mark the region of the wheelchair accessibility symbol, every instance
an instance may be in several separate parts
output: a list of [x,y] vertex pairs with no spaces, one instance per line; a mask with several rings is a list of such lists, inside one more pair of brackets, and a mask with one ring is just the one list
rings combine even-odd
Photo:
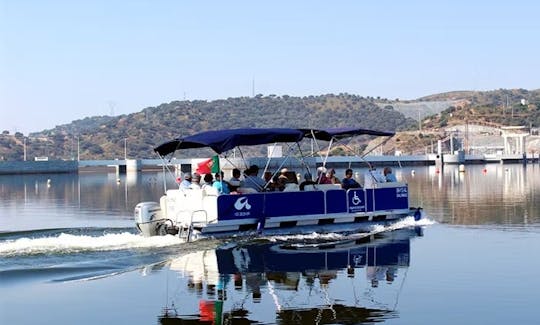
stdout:
[[362,203],[361,199],[358,196],[356,190],[353,194],[352,201],[353,205],[358,205]]

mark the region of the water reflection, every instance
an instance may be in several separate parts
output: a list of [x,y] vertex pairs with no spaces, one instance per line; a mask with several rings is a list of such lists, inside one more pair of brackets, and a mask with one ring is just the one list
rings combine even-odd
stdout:
[[115,173],[95,172],[88,172],[76,174],[42,174],[20,175],[0,175],[0,208],[4,212],[0,222],[0,231],[8,231],[66,227],[76,227],[85,226],[90,227],[106,225],[111,226],[120,226],[132,225],[132,215],[133,207],[139,202],[143,201],[156,200],[163,192],[163,185],[158,180],[162,173],[131,173],[119,176]]
[[[119,176],[115,173],[95,172],[89,173],[85,172],[78,174],[11,175],[0,175],[0,208],[3,212],[3,218],[0,218],[0,230],[21,230],[78,226],[101,226],[109,222],[123,220],[122,226],[132,225],[131,221],[133,208],[137,203],[145,201],[156,201],[164,192],[162,172],[151,172],[131,173]],[[540,165],[536,164],[523,165],[519,164],[506,165],[496,164],[487,165],[467,165],[465,172],[459,172],[458,166],[447,165],[438,172],[435,166],[421,167],[394,168],[398,179],[409,182],[410,206],[421,206],[429,216],[440,222],[464,225],[496,224],[525,226],[540,223]],[[175,187],[174,180],[168,177],[168,187]],[[338,170],[338,175],[342,174],[343,170]],[[362,169],[357,170],[362,175]]]
[[523,165],[519,164],[506,165],[496,164],[488,165],[470,165],[466,166],[465,172],[460,172],[457,166],[448,165],[438,172],[434,166],[417,170],[415,176],[410,178],[410,186],[411,200],[423,207],[429,215],[440,221],[455,224],[470,225],[485,224],[524,225],[540,222],[540,166],[536,164]]
[[396,310],[399,295],[410,261],[410,239],[421,234],[421,228],[410,228],[358,238],[321,243],[291,242],[272,242],[226,245],[218,248],[198,251],[184,255],[170,262],[170,270],[181,273],[178,282],[168,286],[177,288],[158,320],[162,324],[220,324],[243,323],[315,324],[374,322],[398,316]]

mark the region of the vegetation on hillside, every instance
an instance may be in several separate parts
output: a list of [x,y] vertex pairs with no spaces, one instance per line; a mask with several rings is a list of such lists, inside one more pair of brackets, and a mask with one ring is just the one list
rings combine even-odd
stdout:
[[[318,128],[348,126],[394,131],[414,128],[416,122],[393,110],[380,108],[374,103],[375,99],[346,94],[301,97],[282,96],[264,96],[229,98],[225,100],[205,101],[175,101],[155,107],[148,107],[137,113],[113,117],[100,117],[88,118],[33,134],[26,140],[28,159],[38,156],[47,156],[51,159],[76,159],[78,151],[81,159],[123,159],[126,150],[128,157],[147,158],[156,157],[152,149],[159,144],[170,139],[207,130],[246,127],[309,127]],[[5,134],[0,137],[0,157],[9,160],[22,160],[22,143],[18,141],[13,142],[14,137]]]
[[[507,90],[500,90],[485,92],[455,92],[424,97],[423,99],[443,99],[456,98],[462,101],[459,105],[454,106],[434,116],[426,118],[422,123],[423,128],[432,129],[439,129],[450,125],[470,123],[483,124],[495,126],[531,126],[536,127],[540,126],[540,90],[528,91],[523,89]],[[464,97],[459,98],[455,97],[458,93]]]
[[[130,158],[155,158],[153,148],[163,142],[175,138],[207,130],[246,127],[309,127],[318,128],[352,126],[390,131],[409,131],[418,130],[418,122],[404,116],[393,108],[390,100],[346,94],[330,95],[298,97],[276,95],[232,98],[212,101],[177,101],[146,108],[139,112],[127,115],[90,117],[24,137],[20,132],[12,136],[6,130],[0,136],[0,160],[23,160],[23,143],[27,147],[27,160],[39,156],[46,156],[50,159],[77,159],[78,152],[81,159],[123,159],[125,154]],[[445,137],[444,132],[439,132],[446,126],[468,123],[481,123],[493,126],[510,125],[540,126],[540,90],[502,89],[487,92],[463,91],[438,94],[420,98],[416,102],[453,100],[458,104],[422,120],[420,132],[401,132],[382,149],[389,153],[400,149],[404,154],[421,153],[438,140]],[[360,153],[369,145],[365,138],[348,145]],[[347,154],[345,148],[338,147],[330,154]],[[265,155],[265,148],[255,148],[255,154]]]

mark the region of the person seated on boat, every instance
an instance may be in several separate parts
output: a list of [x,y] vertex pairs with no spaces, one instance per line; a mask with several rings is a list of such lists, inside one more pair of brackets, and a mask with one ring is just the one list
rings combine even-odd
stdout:
[[326,174],[326,178],[329,182],[331,184],[337,184],[341,185],[341,182],[338,177],[335,176],[335,169],[332,168],[328,169],[328,170]]
[[327,179],[326,175],[327,169],[323,166],[321,166],[317,168],[317,183],[320,184],[331,184],[330,180],[328,179]]
[[280,173],[278,177],[278,179],[282,180],[283,182],[287,183],[289,180],[287,176],[288,170],[287,168],[282,168],[280,171]]
[[229,186],[228,186],[227,182],[223,180],[223,177],[224,173],[222,172],[215,174],[215,180],[212,186],[216,189],[219,194],[229,194],[230,192]]
[[259,167],[255,165],[251,165],[245,172],[245,177],[243,187],[251,188],[256,190],[256,191],[260,192],[264,190],[266,184],[262,178],[258,177]]
[[350,169],[346,169],[345,174],[345,179],[344,177],[341,183],[343,189],[347,190],[353,188],[361,188],[360,184],[353,178],[353,170],[349,168]]
[[200,182],[201,178],[200,174],[196,173],[194,173],[191,181],[191,185],[188,187],[191,189],[200,189],[201,187]]
[[299,188],[300,191],[304,191],[305,190],[305,186],[310,185],[314,185],[318,184],[312,179],[312,175],[309,172],[304,174],[304,181],[300,183]]
[[279,175],[275,174],[277,175],[273,175],[272,179],[270,183],[267,182],[266,185],[265,191],[269,192],[282,191],[284,190],[285,186],[285,184],[281,182],[280,183]]
[[231,192],[235,192],[238,188],[242,186],[242,182],[240,178],[241,176],[241,172],[239,169],[235,168],[232,171],[232,177],[230,178],[228,183],[229,189]]
[[386,182],[386,179],[383,174],[378,171],[375,167],[372,167],[364,173],[364,187],[367,188],[375,188],[377,183],[382,183]]
[[265,171],[263,175],[263,178],[267,186],[269,186],[269,185],[272,181],[272,172],[268,171]]
[[191,173],[185,173],[183,176],[183,180],[180,182],[179,187],[181,189],[189,189],[192,183],[192,177]]
[[383,171],[384,177],[385,175],[386,182],[397,182],[397,180],[396,176],[392,173],[392,169],[389,167],[385,167]]
[[210,173],[206,174],[205,174],[203,179],[204,181],[204,182],[201,186],[201,188],[212,187],[213,185],[213,181],[214,179],[212,174]]

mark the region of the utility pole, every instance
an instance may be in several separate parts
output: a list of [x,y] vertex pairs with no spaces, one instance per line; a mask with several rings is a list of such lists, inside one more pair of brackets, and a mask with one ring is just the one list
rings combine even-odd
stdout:
[[127,138],[124,138],[124,160],[127,161]]

